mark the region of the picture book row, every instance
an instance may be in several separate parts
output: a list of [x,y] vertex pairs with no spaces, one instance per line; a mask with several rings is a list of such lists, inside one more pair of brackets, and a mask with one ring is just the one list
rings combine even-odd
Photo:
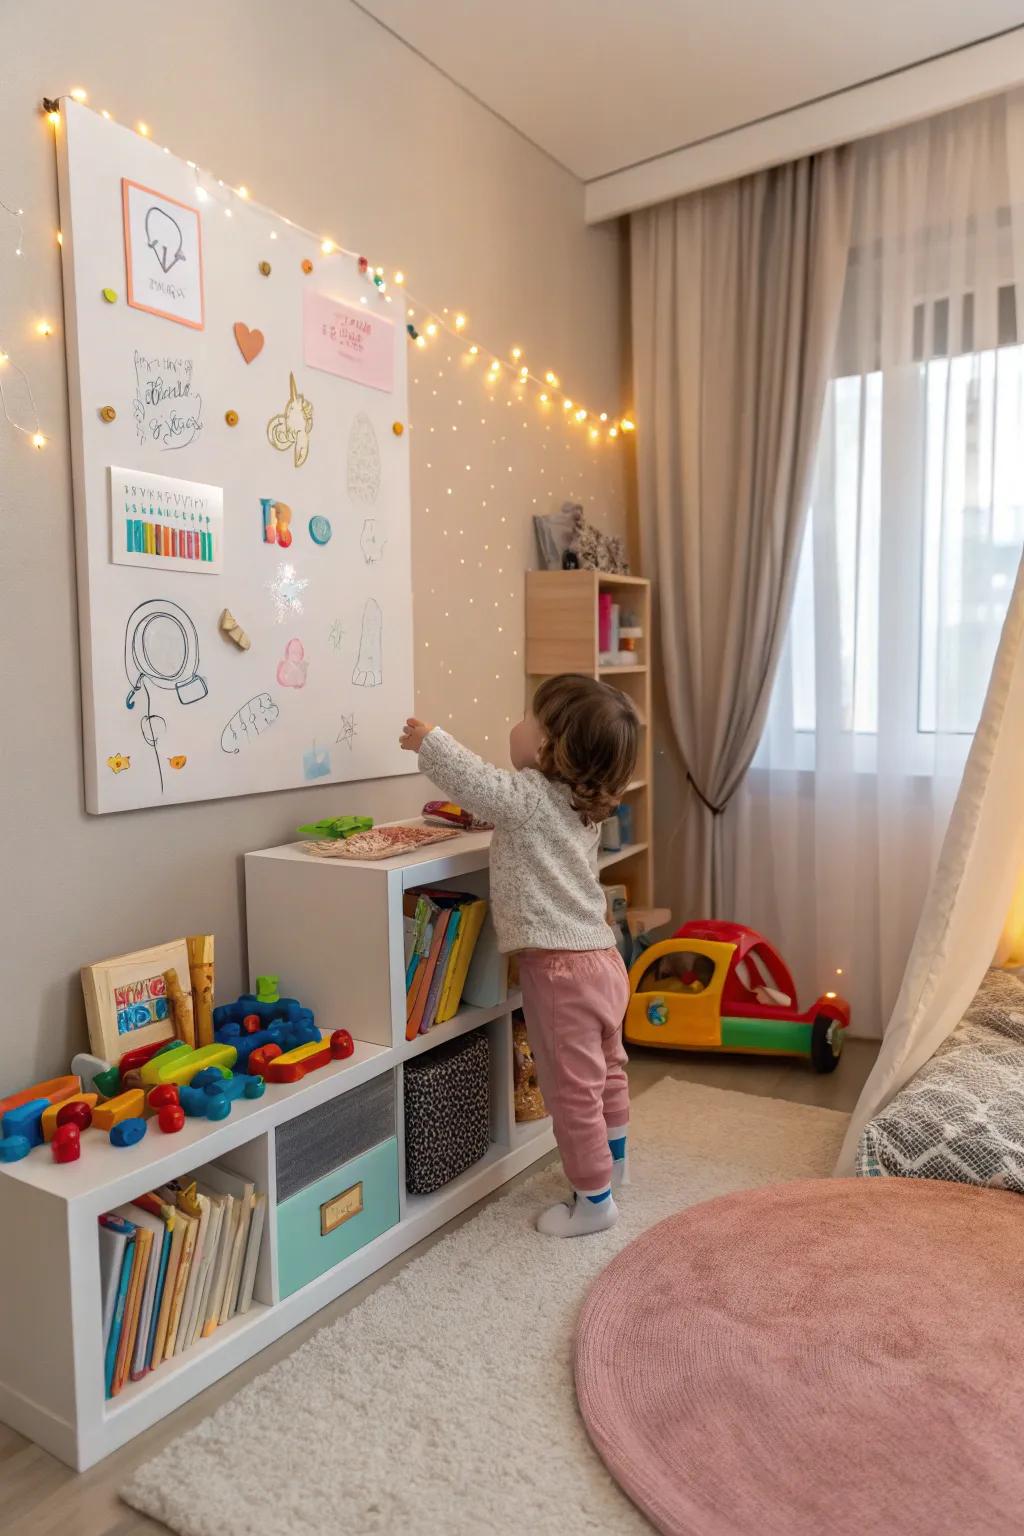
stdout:
[[498,1001],[493,984],[485,980],[485,971],[500,964],[492,934],[481,950],[480,964],[471,970],[487,913],[487,902],[471,893],[440,889],[424,889],[404,894],[404,953],[406,972],[406,1037],[409,1041],[456,1016],[464,996],[471,1002],[485,1002],[479,988],[486,987],[488,1000]]
[[264,1226],[266,1196],[251,1182],[216,1164],[211,1164],[98,1218],[102,1293],[105,1396],[116,1397],[128,1381],[133,1382],[212,1335],[216,1328],[250,1309]]

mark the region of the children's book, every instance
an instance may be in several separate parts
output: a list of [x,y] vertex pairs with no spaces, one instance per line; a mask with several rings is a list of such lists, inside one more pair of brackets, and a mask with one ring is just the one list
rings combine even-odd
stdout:
[[152,1232],[141,1226],[136,1227],[133,1265],[126,1302],[124,1318],[117,1352],[111,1396],[119,1395],[128,1377],[138,1330],[142,1298],[152,1244]]
[[168,1269],[173,1242],[174,1208],[150,1193],[140,1197],[131,1204],[163,1222],[163,1237],[159,1247],[156,1282],[145,1360],[145,1369],[151,1369],[161,1358],[156,1349],[156,1343],[161,1314],[166,1318],[164,1303]]
[[204,1232],[204,1246],[199,1268],[193,1311],[186,1348],[191,1347],[201,1336],[206,1320],[213,1274],[219,1253],[220,1234],[224,1215],[224,1203],[220,1196],[211,1197],[197,1190],[197,1199],[207,1201],[207,1220]]
[[[106,1347],[104,1367],[105,1395],[108,1399],[113,1396],[113,1384],[127,1304],[127,1298],[134,1266],[135,1225],[127,1236],[122,1251],[121,1266],[110,1332]],[[101,1218],[101,1222],[105,1222],[106,1218]]]
[[420,1033],[427,1033],[435,1021],[439,1002],[447,974],[458,931],[461,926],[461,908],[456,907],[449,912],[441,948],[427,995],[427,1000],[420,1023]]
[[[183,1229],[182,1241],[167,1327],[163,1359],[169,1359],[176,1353],[177,1337],[180,1329],[183,1304],[191,1272],[198,1222],[197,1218],[178,1205],[176,1215],[176,1227],[180,1224]],[[169,1186],[160,1192],[162,1198],[176,1200],[176,1192]]]
[[197,1185],[212,1201],[220,1202],[222,1209],[221,1226],[201,1332],[202,1337],[209,1337],[219,1324],[238,1225],[238,1202],[230,1195],[221,1194],[205,1181],[197,1176]]
[[488,912],[488,902],[478,898],[469,898],[460,910],[461,917],[436,1012],[436,1023],[443,1023],[455,1016],[459,1009],[471,961]]
[[190,1181],[187,1188],[179,1198],[179,1205],[182,1198],[192,1203],[189,1208],[196,1210],[197,1230],[191,1268],[183,1302],[181,1321],[175,1346],[176,1355],[187,1349],[193,1341],[196,1315],[205,1274],[206,1242],[210,1216],[209,1201],[196,1191],[194,1182]]
[[220,1164],[210,1164],[198,1170],[198,1175],[208,1186],[222,1194],[230,1196],[238,1208],[238,1221],[234,1231],[224,1290],[218,1315],[218,1322],[223,1323],[236,1313],[253,1205],[254,1183]]
[[134,1225],[109,1212],[99,1219],[99,1243],[101,1276],[103,1335],[104,1351],[109,1343],[121,1279],[125,1247],[129,1239],[134,1233]]
[[411,1014],[407,1020],[406,1037],[410,1040],[415,1039],[420,1030],[427,1005],[434,975],[443,946],[445,934],[450,916],[450,910],[443,910],[438,912],[433,924],[433,937],[429,954],[427,958],[419,984],[416,1001]]
[[165,1231],[164,1222],[144,1209],[132,1205],[118,1208],[114,1214],[131,1221],[140,1229],[148,1233],[150,1238],[148,1258],[140,1289],[137,1328],[128,1367],[130,1380],[139,1380],[146,1374],[148,1349]]
[[462,1000],[472,1006],[491,1007],[503,1001],[507,993],[508,957],[499,953],[492,917],[488,911],[473,954],[463,990]]
[[249,1310],[252,1300],[265,1217],[266,1203],[266,1195],[262,1192],[256,1192],[253,1197],[251,1218],[240,1280],[237,1303],[237,1314],[244,1314]]
[[170,1243],[159,1303],[159,1308],[151,1353],[151,1365],[155,1367],[162,1362],[165,1356],[167,1334],[185,1233],[185,1224],[173,1207],[164,1205],[164,1209],[170,1213],[169,1221]]

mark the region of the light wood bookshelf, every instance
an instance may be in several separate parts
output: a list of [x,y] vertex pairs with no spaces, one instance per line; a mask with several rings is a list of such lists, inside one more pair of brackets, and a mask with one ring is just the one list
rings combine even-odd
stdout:
[[[598,861],[603,883],[627,885],[630,908],[650,908],[653,900],[653,856],[651,844],[652,774],[650,731],[651,697],[650,665],[651,619],[650,582],[642,577],[614,575],[589,570],[528,572],[526,598],[526,670],[531,694],[544,678],[568,672],[585,674],[608,682],[625,692],[635,705],[641,722],[640,750],[634,777],[623,796],[633,813],[633,841],[616,852],[601,852]],[[636,665],[601,665],[598,641],[598,597],[608,591],[623,610],[633,612],[644,635],[637,645]]]
[[[0,1316],[0,1419],[80,1471],[103,1458],[555,1148],[550,1119],[516,1123],[512,1073],[512,1014],[522,997],[509,989],[490,1007],[463,1006],[453,1020],[406,1041],[402,901],[406,890],[441,884],[488,894],[490,833],[471,833],[397,858],[370,863],[314,859],[298,843],[248,854],[245,863],[250,978],[280,968],[281,985],[314,1009],[320,1029],[348,1028],[355,1040],[355,1053],[290,1084],[270,1085],[262,1098],[239,1100],[224,1121],[189,1119],[180,1133],[166,1136],[153,1125],[139,1144],[120,1150],[95,1128],[83,1133],[81,1161],[57,1166],[45,1147],[0,1168],[0,1227],[10,1244]],[[249,1178],[267,1195],[267,1215],[252,1307],[109,1400],[104,1399],[100,1270],[97,1219],[101,1214],[214,1160]],[[280,1127],[387,1072],[394,1077],[399,1168],[398,1221],[381,1234],[289,1295],[279,1281],[276,1133]],[[483,1158],[449,1183],[423,1197],[406,1192],[404,1174],[403,1070],[409,1060],[483,1026],[490,1041],[491,1145]]]

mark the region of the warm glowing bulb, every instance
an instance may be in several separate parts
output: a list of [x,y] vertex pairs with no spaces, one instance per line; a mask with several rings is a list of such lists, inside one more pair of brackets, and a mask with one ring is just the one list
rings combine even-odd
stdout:
[[602,423],[607,421],[608,417],[606,412],[601,412],[599,418]]
[[589,433],[591,439],[596,440],[599,436],[599,430],[595,427],[591,427]]
[[377,266],[375,270],[377,276],[382,278],[383,274],[383,267]]
[[393,281],[398,285],[402,285],[406,279],[403,271],[399,270],[394,273]]
[[37,449],[41,449],[44,447],[46,440],[44,436],[40,432],[36,432],[32,437],[33,446]]
[[206,202],[210,200],[210,194],[205,188],[198,186],[196,190],[196,194],[199,201]]
[[4,364],[9,360],[7,352],[0,351],[0,367]]
[[621,419],[620,426],[623,432],[632,432],[635,428],[635,424],[629,417]]
[[461,330],[466,326],[466,316],[460,313],[455,316],[454,323],[456,329]]
[[237,190],[239,196],[243,199],[248,199],[250,195],[248,188],[244,185],[240,185]]
[[522,348],[516,346],[511,349],[511,355],[514,360],[518,360],[522,355]]
[[37,323],[36,328],[37,334],[43,337],[49,337],[53,331],[52,325],[47,320],[42,320]]
[[321,241],[321,252],[325,255],[331,254],[335,249],[335,242],[328,238],[326,238]]
[[520,378],[524,380],[528,378],[529,372],[528,367],[524,366],[520,368]]
[[59,246],[62,246],[62,233],[59,229],[56,233],[56,240]]
[[558,378],[554,372],[549,370],[545,375],[545,379],[548,384],[552,386],[557,386],[558,382]]
[[829,999],[834,999],[837,997],[837,993],[834,991],[827,991],[824,996]]
[[539,395],[539,399],[541,403],[547,403],[549,399],[547,392],[543,392]]
[[609,429],[608,436],[611,440],[618,436],[618,428],[614,426]]
[[436,322],[430,321],[425,328],[426,334],[431,337],[437,336],[438,328]]
[[840,977],[843,973],[843,969],[841,968],[837,968],[835,974]]
[[469,349],[469,354],[474,356],[478,355],[479,348],[476,344],[472,344]]
[[100,115],[106,120],[111,120],[111,115],[109,111],[103,108]]
[[426,340],[422,334],[417,336],[415,340],[417,347],[423,349],[426,345]]
[[575,419],[581,422],[587,418],[587,411],[582,408],[575,412]]
[[137,125],[137,130],[140,135],[144,137],[149,137],[151,133],[149,125],[141,121]]
[[59,125],[60,121],[60,115],[58,111],[54,110],[47,113],[47,119],[49,123],[55,127]]
[[567,411],[572,409],[573,403],[571,399],[565,398],[562,403],[562,408]]
[[84,103],[87,99],[87,92],[82,87],[76,87],[71,90],[69,94],[76,102]]

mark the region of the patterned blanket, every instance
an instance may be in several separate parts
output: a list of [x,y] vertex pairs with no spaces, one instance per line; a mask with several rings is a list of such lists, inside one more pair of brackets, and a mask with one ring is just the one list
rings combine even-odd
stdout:
[[990,969],[960,1024],[928,1063],[865,1128],[859,1147],[857,1173],[862,1176],[898,1176],[937,1179],[1003,1188],[1024,1193],[1024,982],[1012,973]]

